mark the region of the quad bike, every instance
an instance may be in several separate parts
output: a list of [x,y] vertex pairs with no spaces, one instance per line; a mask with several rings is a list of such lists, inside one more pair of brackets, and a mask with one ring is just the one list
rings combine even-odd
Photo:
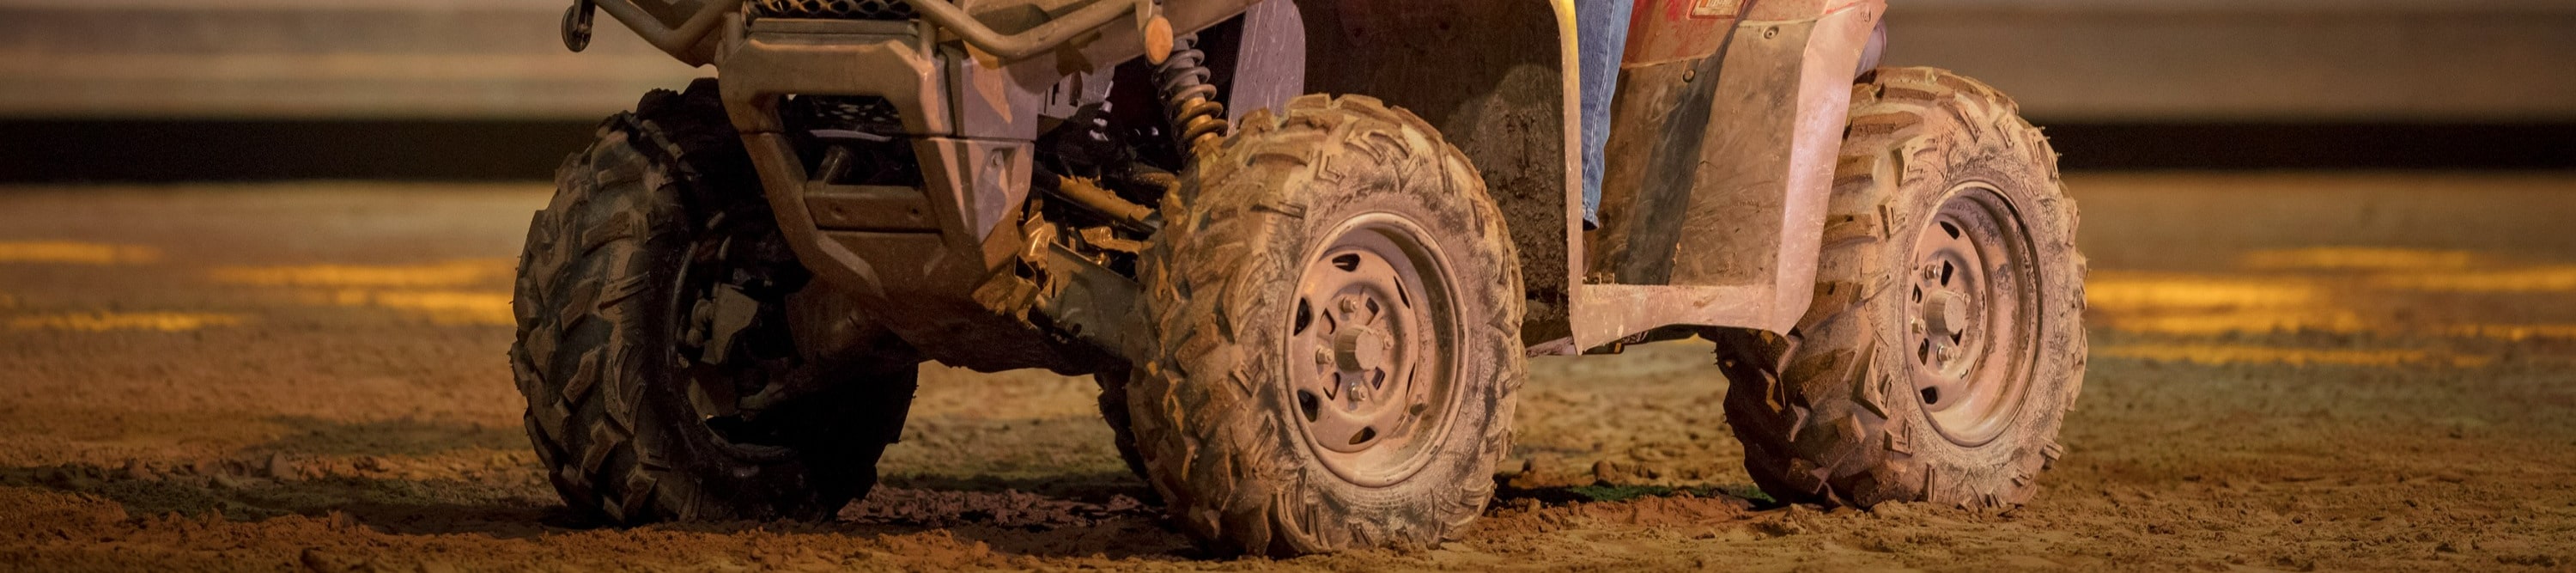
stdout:
[[1894,500],[2000,507],[2031,499],[2035,475],[2063,454],[2054,437],[2080,385],[2085,347],[2075,205],[2061,189],[2050,144],[1993,88],[1937,68],[1874,68],[1884,0],[1639,0],[1630,19],[1600,156],[1597,210],[1586,209],[1579,103],[1607,94],[1579,89],[1576,14],[1571,2],[1297,0],[578,0],[563,20],[566,46],[580,50],[601,10],[676,58],[721,72],[604,121],[594,145],[563,163],[552,203],[533,218],[516,288],[517,343],[510,353],[535,447],[569,506],[610,522],[824,517],[868,491],[880,453],[899,436],[921,361],[988,371],[1034,368],[1095,376],[1121,452],[1190,535],[1220,550],[1278,555],[1438,543],[1482,511],[1511,448],[1513,411],[1529,355],[1614,354],[1631,344],[1699,336],[1713,341],[1729,384],[1725,410],[1759,486],[1782,500],[1865,506]]

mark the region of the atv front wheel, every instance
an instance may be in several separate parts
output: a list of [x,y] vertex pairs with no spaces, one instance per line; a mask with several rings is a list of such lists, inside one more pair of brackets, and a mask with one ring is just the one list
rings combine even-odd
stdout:
[[1830,502],[1865,507],[1888,501],[1920,501],[1968,507],[2011,507],[2033,497],[2037,474],[2064,452],[2056,441],[2062,419],[2080,389],[2087,346],[2082,321],[2084,262],[2075,245],[2077,210],[2059,180],[2053,151],[2039,131],[2017,116],[2013,102],[1984,84],[1934,68],[1888,68],[1856,88],[1818,267],[1815,299],[1789,339],[1739,334],[1721,337],[1721,364],[1734,384],[1726,400],[1728,419],[1746,448],[1746,469],[1765,491],[1784,500]]
[[1518,335],[1522,308],[1517,256],[1477,172],[1421,118],[1366,97],[1308,95],[1291,101],[1282,117],[1255,110],[1219,149],[1202,157],[1162,208],[1169,218],[1139,267],[1161,356],[1140,365],[1127,389],[1134,433],[1150,476],[1175,520],[1198,539],[1225,551],[1288,555],[1370,547],[1434,545],[1479,514],[1492,495],[1494,464],[1509,451],[1513,398],[1526,373]]
[[896,352],[886,360],[807,360],[795,345],[783,308],[806,281],[762,203],[745,154],[725,117],[712,80],[701,80],[684,93],[658,91],[645,97],[635,113],[611,117],[589,149],[568,159],[557,175],[558,193],[532,220],[513,299],[519,337],[510,354],[517,385],[527,400],[526,429],[554,485],[572,511],[613,523],[634,524],[670,519],[713,520],[828,517],[873,485],[875,459],[897,436],[913,393],[917,361]]
[[1135,435],[1128,404],[1127,384],[1132,377],[1129,371],[1121,369],[1094,374],[1094,380],[1101,390],[1096,402],[1105,422],[1112,431],[1114,448],[1131,473],[1140,480],[1150,481],[1149,473]]

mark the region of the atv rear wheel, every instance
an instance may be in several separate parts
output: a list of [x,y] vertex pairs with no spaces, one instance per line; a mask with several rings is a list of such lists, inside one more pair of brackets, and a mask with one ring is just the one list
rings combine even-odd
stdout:
[[1423,120],[1365,97],[1309,95],[1290,101],[1282,118],[1255,110],[1229,139],[1199,161],[1162,208],[1169,221],[1141,261],[1140,273],[1161,355],[1140,366],[1127,389],[1135,436],[1151,479],[1184,530],[1222,551],[1287,555],[1370,547],[1434,545],[1479,514],[1492,495],[1494,464],[1509,452],[1513,397],[1526,372],[1518,335],[1522,308],[1517,256],[1477,172]]
[[763,206],[744,151],[726,121],[712,80],[699,80],[684,95],[661,90],[646,96],[635,111],[605,121],[594,144],[561,167],[554,201],[533,218],[516,285],[517,342],[511,350],[514,375],[527,402],[526,429],[556,488],[571,510],[613,523],[634,524],[670,519],[711,520],[827,517],[873,485],[875,459],[896,437],[912,395],[917,363],[897,354],[886,361],[806,360],[795,345],[782,309],[807,280]]
[[2014,103],[1985,84],[1930,68],[1889,68],[1854,89],[1849,128],[1831,199],[1814,303],[1788,339],[1742,334],[1720,337],[1721,364],[1734,384],[1726,400],[1729,421],[1746,447],[1746,468],[1767,493],[1784,500],[1829,502],[1865,507],[1886,501],[1923,501],[1971,508],[2024,504],[2037,490],[2036,475],[2064,452],[2056,441],[2062,419],[2081,387],[2086,347],[2082,325],[2084,261],[2075,248],[2076,209],[2059,181],[2053,151],[2039,131],[2017,116]]

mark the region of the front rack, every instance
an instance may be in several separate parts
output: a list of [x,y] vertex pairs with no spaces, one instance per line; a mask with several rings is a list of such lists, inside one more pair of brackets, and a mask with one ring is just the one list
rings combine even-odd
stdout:
[[[854,15],[871,14],[885,20],[900,12],[909,12],[940,27],[985,54],[1009,62],[1050,50],[1077,36],[1144,9],[1149,16],[1154,11],[1152,0],[1097,0],[1077,10],[1013,34],[1003,34],[972,17],[954,3],[941,0],[757,0],[756,8],[790,14],[848,13]],[[577,0],[566,20],[568,28],[577,20],[587,22],[586,6],[595,4],[659,49],[693,63],[704,63],[698,46],[727,14],[736,12],[748,0],[709,0],[685,12],[690,3],[665,0]]]

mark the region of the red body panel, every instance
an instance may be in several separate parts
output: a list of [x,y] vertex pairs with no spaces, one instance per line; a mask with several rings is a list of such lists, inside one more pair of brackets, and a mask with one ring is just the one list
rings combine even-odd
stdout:
[[1636,0],[1623,60],[1625,67],[1704,57],[1713,53],[1724,36],[1724,29],[1733,22],[1742,0]]

